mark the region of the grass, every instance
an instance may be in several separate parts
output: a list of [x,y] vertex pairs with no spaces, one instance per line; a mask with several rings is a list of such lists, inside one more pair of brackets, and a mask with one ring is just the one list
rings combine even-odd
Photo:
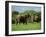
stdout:
[[15,25],[17,24],[12,24],[12,31],[18,31],[29,30],[37,30],[41,29],[41,24],[36,22],[32,23],[24,24],[23,23],[19,24]]

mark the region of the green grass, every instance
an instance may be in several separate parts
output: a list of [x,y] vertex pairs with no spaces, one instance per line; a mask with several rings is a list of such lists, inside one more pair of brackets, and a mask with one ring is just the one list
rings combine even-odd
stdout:
[[24,24],[23,23],[19,24],[15,25],[17,24],[12,24],[12,31],[19,31],[30,30],[37,30],[41,29],[41,24],[36,22],[32,23]]

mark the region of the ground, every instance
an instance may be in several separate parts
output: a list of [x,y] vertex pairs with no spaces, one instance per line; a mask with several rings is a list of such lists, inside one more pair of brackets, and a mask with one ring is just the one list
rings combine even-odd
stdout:
[[30,30],[40,30],[41,29],[41,25],[39,21],[39,23],[35,22],[31,23],[25,24],[20,23],[22,24],[19,24],[15,25],[17,24],[12,24],[12,31],[19,31]]

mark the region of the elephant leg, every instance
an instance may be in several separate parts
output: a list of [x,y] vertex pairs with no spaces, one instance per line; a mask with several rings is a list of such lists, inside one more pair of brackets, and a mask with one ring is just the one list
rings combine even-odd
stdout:
[[23,23],[24,25],[24,20]]
[[26,22],[27,25],[27,18],[25,22]]
[[27,25],[27,20],[26,23]]
[[18,21],[16,21],[16,26],[18,23]]
[[27,25],[27,20],[26,23]]
[[19,23],[19,19],[16,19],[16,25]]

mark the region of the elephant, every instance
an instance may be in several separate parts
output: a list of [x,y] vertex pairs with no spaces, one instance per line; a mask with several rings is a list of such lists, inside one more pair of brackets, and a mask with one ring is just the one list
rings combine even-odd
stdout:
[[16,24],[20,23],[24,23],[22,24],[26,23],[27,25],[27,21],[30,16],[31,18],[31,15],[29,14],[24,15],[22,16],[23,15],[16,16]]
[[35,16],[34,19],[35,22],[37,22],[41,21],[41,16]]
[[31,22],[40,22],[41,20],[41,16],[36,16],[38,15],[33,16],[32,14],[31,18]]

